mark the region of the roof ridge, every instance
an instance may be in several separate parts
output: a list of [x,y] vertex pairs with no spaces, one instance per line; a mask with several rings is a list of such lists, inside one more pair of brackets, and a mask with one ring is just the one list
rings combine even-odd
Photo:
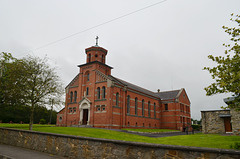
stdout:
[[[120,83],[124,85],[126,85],[119,80],[122,80],[111,75],[109,75],[110,77],[116,80]],[[122,81],[124,81],[123,79]],[[126,82],[126,81],[125,80],[125,82]],[[128,82],[127,81],[127,83],[128,83]]]
[[178,89],[174,90],[166,91],[154,92],[157,93],[162,93],[169,92],[180,91],[182,89]]
[[135,84],[133,84],[124,80],[120,79],[115,77],[116,79],[121,80],[125,82],[133,85],[143,89],[149,91],[153,93],[156,93],[145,88],[139,86]]
[[160,98],[155,94],[156,93],[147,89],[131,83],[124,80],[118,78],[111,75],[111,77],[121,84],[124,84],[122,85],[126,86],[131,89],[142,93],[150,95],[156,98]]

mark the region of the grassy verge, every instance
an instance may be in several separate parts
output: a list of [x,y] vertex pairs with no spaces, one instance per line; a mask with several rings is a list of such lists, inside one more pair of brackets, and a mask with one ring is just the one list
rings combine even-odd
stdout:
[[[101,138],[117,140],[129,141],[138,142],[150,143],[159,144],[176,145],[189,146],[200,147],[217,148],[226,149],[230,149],[230,145],[237,141],[240,141],[240,136],[225,136],[214,134],[200,134],[188,135],[176,136],[168,137],[154,138],[141,136],[127,133],[114,131],[105,129],[84,128],[66,127],[51,127],[34,125],[33,129],[34,131],[47,132],[60,134],[64,134],[80,136],[92,137],[97,138]],[[0,124],[0,127],[13,127],[13,124],[8,125]],[[28,129],[28,127],[18,127],[18,126],[14,128],[23,129]]]
[[[21,128],[26,129],[24,128],[28,129],[29,125],[30,124],[12,124],[4,123],[0,123],[0,127],[15,128]],[[44,124],[46,125],[38,124],[33,124],[33,127],[55,127],[55,125],[50,125]]]
[[139,132],[154,133],[170,132],[179,132],[179,130],[175,130],[163,129],[124,129],[126,128],[122,129],[123,130],[132,131]]

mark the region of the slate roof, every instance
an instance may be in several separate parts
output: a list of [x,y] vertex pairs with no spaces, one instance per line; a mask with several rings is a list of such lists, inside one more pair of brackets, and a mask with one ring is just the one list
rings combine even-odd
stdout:
[[[121,85],[127,86],[129,88],[142,93],[158,98],[160,98],[162,100],[176,99],[177,98],[179,93],[180,93],[181,89],[179,90],[168,91],[156,93],[157,92],[153,92],[146,89],[133,84],[125,81],[121,79],[115,77],[111,75],[107,76],[113,81],[116,83],[120,84]],[[79,75],[79,73],[66,87],[66,88],[72,84],[70,83],[73,83],[77,78],[78,80]]]
[[178,95],[181,90],[175,90],[171,91],[167,91],[163,92],[155,93],[157,96],[163,100],[173,99],[177,98]]
[[107,65],[101,62],[97,61],[93,61],[91,62],[79,65],[77,66],[80,67],[93,64],[93,63],[97,63],[108,67],[111,69],[113,69],[113,67]]
[[138,86],[133,84],[120,79],[110,75],[108,76],[115,82],[121,85],[127,86],[127,87],[136,91],[141,92],[145,94],[147,94],[157,98],[159,98],[159,96],[155,93],[153,92]]
[[227,97],[229,98],[224,98],[223,101],[227,104],[229,104],[237,98],[235,97]]

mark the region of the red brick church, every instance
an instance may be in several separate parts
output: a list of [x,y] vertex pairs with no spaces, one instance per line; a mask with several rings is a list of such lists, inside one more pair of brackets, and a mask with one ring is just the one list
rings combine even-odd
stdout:
[[186,92],[184,88],[176,90],[161,92],[153,92],[133,84],[111,75],[111,71],[112,67],[106,64],[106,56],[108,52],[107,50],[101,47],[96,42],[96,45],[85,49],[86,55],[86,63],[79,65],[80,71],[76,76],[66,87],[66,92],[65,107],[57,114],[57,126],[77,126],[86,125],[94,127],[113,128],[117,129],[124,128],[152,128],[173,129],[182,130],[191,125],[190,102]]

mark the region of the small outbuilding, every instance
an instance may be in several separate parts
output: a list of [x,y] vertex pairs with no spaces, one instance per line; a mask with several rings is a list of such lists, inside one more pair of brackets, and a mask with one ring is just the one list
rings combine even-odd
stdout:
[[240,112],[232,109],[230,109],[225,110],[215,110],[205,111],[201,111],[202,121],[202,132],[205,133],[232,133],[236,135],[240,135]]
[[[234,109],[226,109],[224,110],[215,110],[205,111],[201,111],[202,121],[202,132],[205,133],[232,133],[236,135],[240,135],[240,111],[238,111]],[[236,97],[228,97],[230,98],[225,98],[224,101],[226,104],[230,104],[235,98]]]

